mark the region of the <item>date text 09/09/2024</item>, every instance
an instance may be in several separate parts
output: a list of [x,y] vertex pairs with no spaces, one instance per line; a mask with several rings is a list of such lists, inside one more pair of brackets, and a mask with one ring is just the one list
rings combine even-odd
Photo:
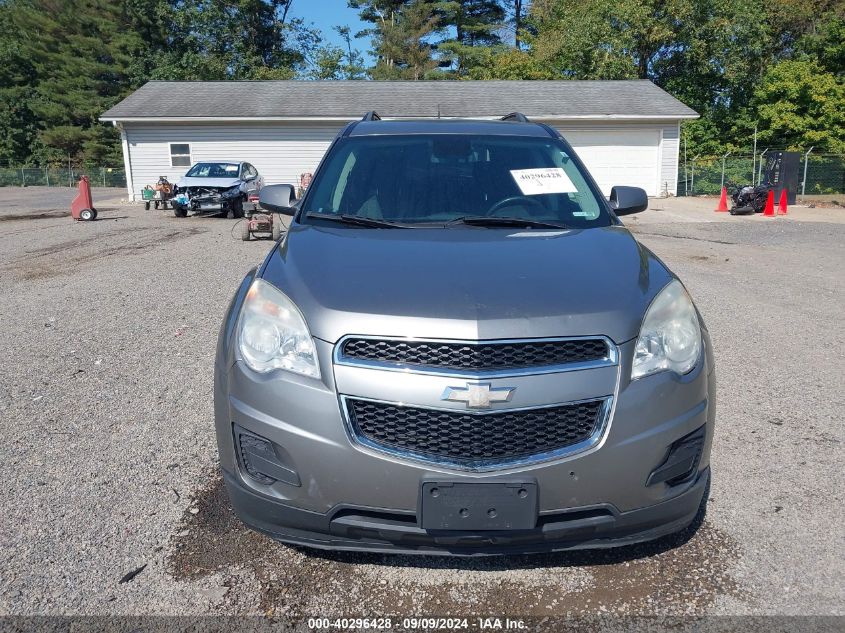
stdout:
[[490,617],[462,618],[434,617],[406,617],[401,620],[383,617],[376,618],[308,618],[307,627],[312,630],[390,630],[396,627],[405,630],[471,630],[526,630],[526,623],[521,619]]

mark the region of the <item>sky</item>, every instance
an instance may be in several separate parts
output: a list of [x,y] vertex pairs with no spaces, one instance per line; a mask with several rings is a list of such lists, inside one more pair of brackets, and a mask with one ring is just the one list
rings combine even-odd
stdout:
[[[334,26],[348,25],[353,35],[366,28],[367,24],[359,20],[357,11],[347,7],[347,0],[294,0],[288,15],[302,18],[307,22],[311,22],[321,31],[326,42],[345,47],[343,40],[334,30]],[[359,50],[366,56],[370,46],[369,38],[353,40],[353,46]]]

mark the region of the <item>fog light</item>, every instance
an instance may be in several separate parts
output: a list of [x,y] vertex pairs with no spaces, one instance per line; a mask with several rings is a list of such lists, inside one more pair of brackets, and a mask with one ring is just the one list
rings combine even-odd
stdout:
[[242,467],[250,477],[264,485],[270,485],[279,481],[296,486],[300,486],[300,480],[296,471],[284,463],[283,451],[267,439],[236,426],[234,428]]
[[647,487],[662,482],[672,486],[677,485],[690,479],[697,471],[704,445],[705,435],[705,426],[702,427],[678,440],[671,445],[667,456],[663,462],[650,475],[646,483]]

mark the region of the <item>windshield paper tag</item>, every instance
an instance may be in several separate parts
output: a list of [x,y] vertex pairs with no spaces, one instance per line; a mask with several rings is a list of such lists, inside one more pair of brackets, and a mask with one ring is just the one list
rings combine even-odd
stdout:
[[524,195],[534,195],[558,193],[576,193],[577,189],[562,168],[533,168],[535,169],[510,170],[511,175]]

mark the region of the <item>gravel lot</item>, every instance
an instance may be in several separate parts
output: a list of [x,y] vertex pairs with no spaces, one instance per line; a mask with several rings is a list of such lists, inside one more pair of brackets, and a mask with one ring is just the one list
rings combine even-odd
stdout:
[[233,240],[234,220],[207,217],[178,220],[169,213],[119,203],[123,190],[94,190],[100,221],[73,223],[66,211],[72,189],[0,189],[0,348],[6,352],[0,375],[0,473],[4,490],[0,528],[0,614],[132,614],[415,615],[696,614],[844,614],[843,441],[845,310],[845,210],[793,208],[787,218],[734,218],[713,212],[713,199],[653,200],[652,209],[626,223],[685,280],[711,329],[719,373],[719,417],[712,458],[714,477],[708,516],[694,537],[674,548],[649,546],[610,552],[473,560],[320,554],[280,545],[247,530],[232,517],[218,477],[212,419],[212,362],[218,326],[230,295],[248,268],[260,262],[272,244]]

